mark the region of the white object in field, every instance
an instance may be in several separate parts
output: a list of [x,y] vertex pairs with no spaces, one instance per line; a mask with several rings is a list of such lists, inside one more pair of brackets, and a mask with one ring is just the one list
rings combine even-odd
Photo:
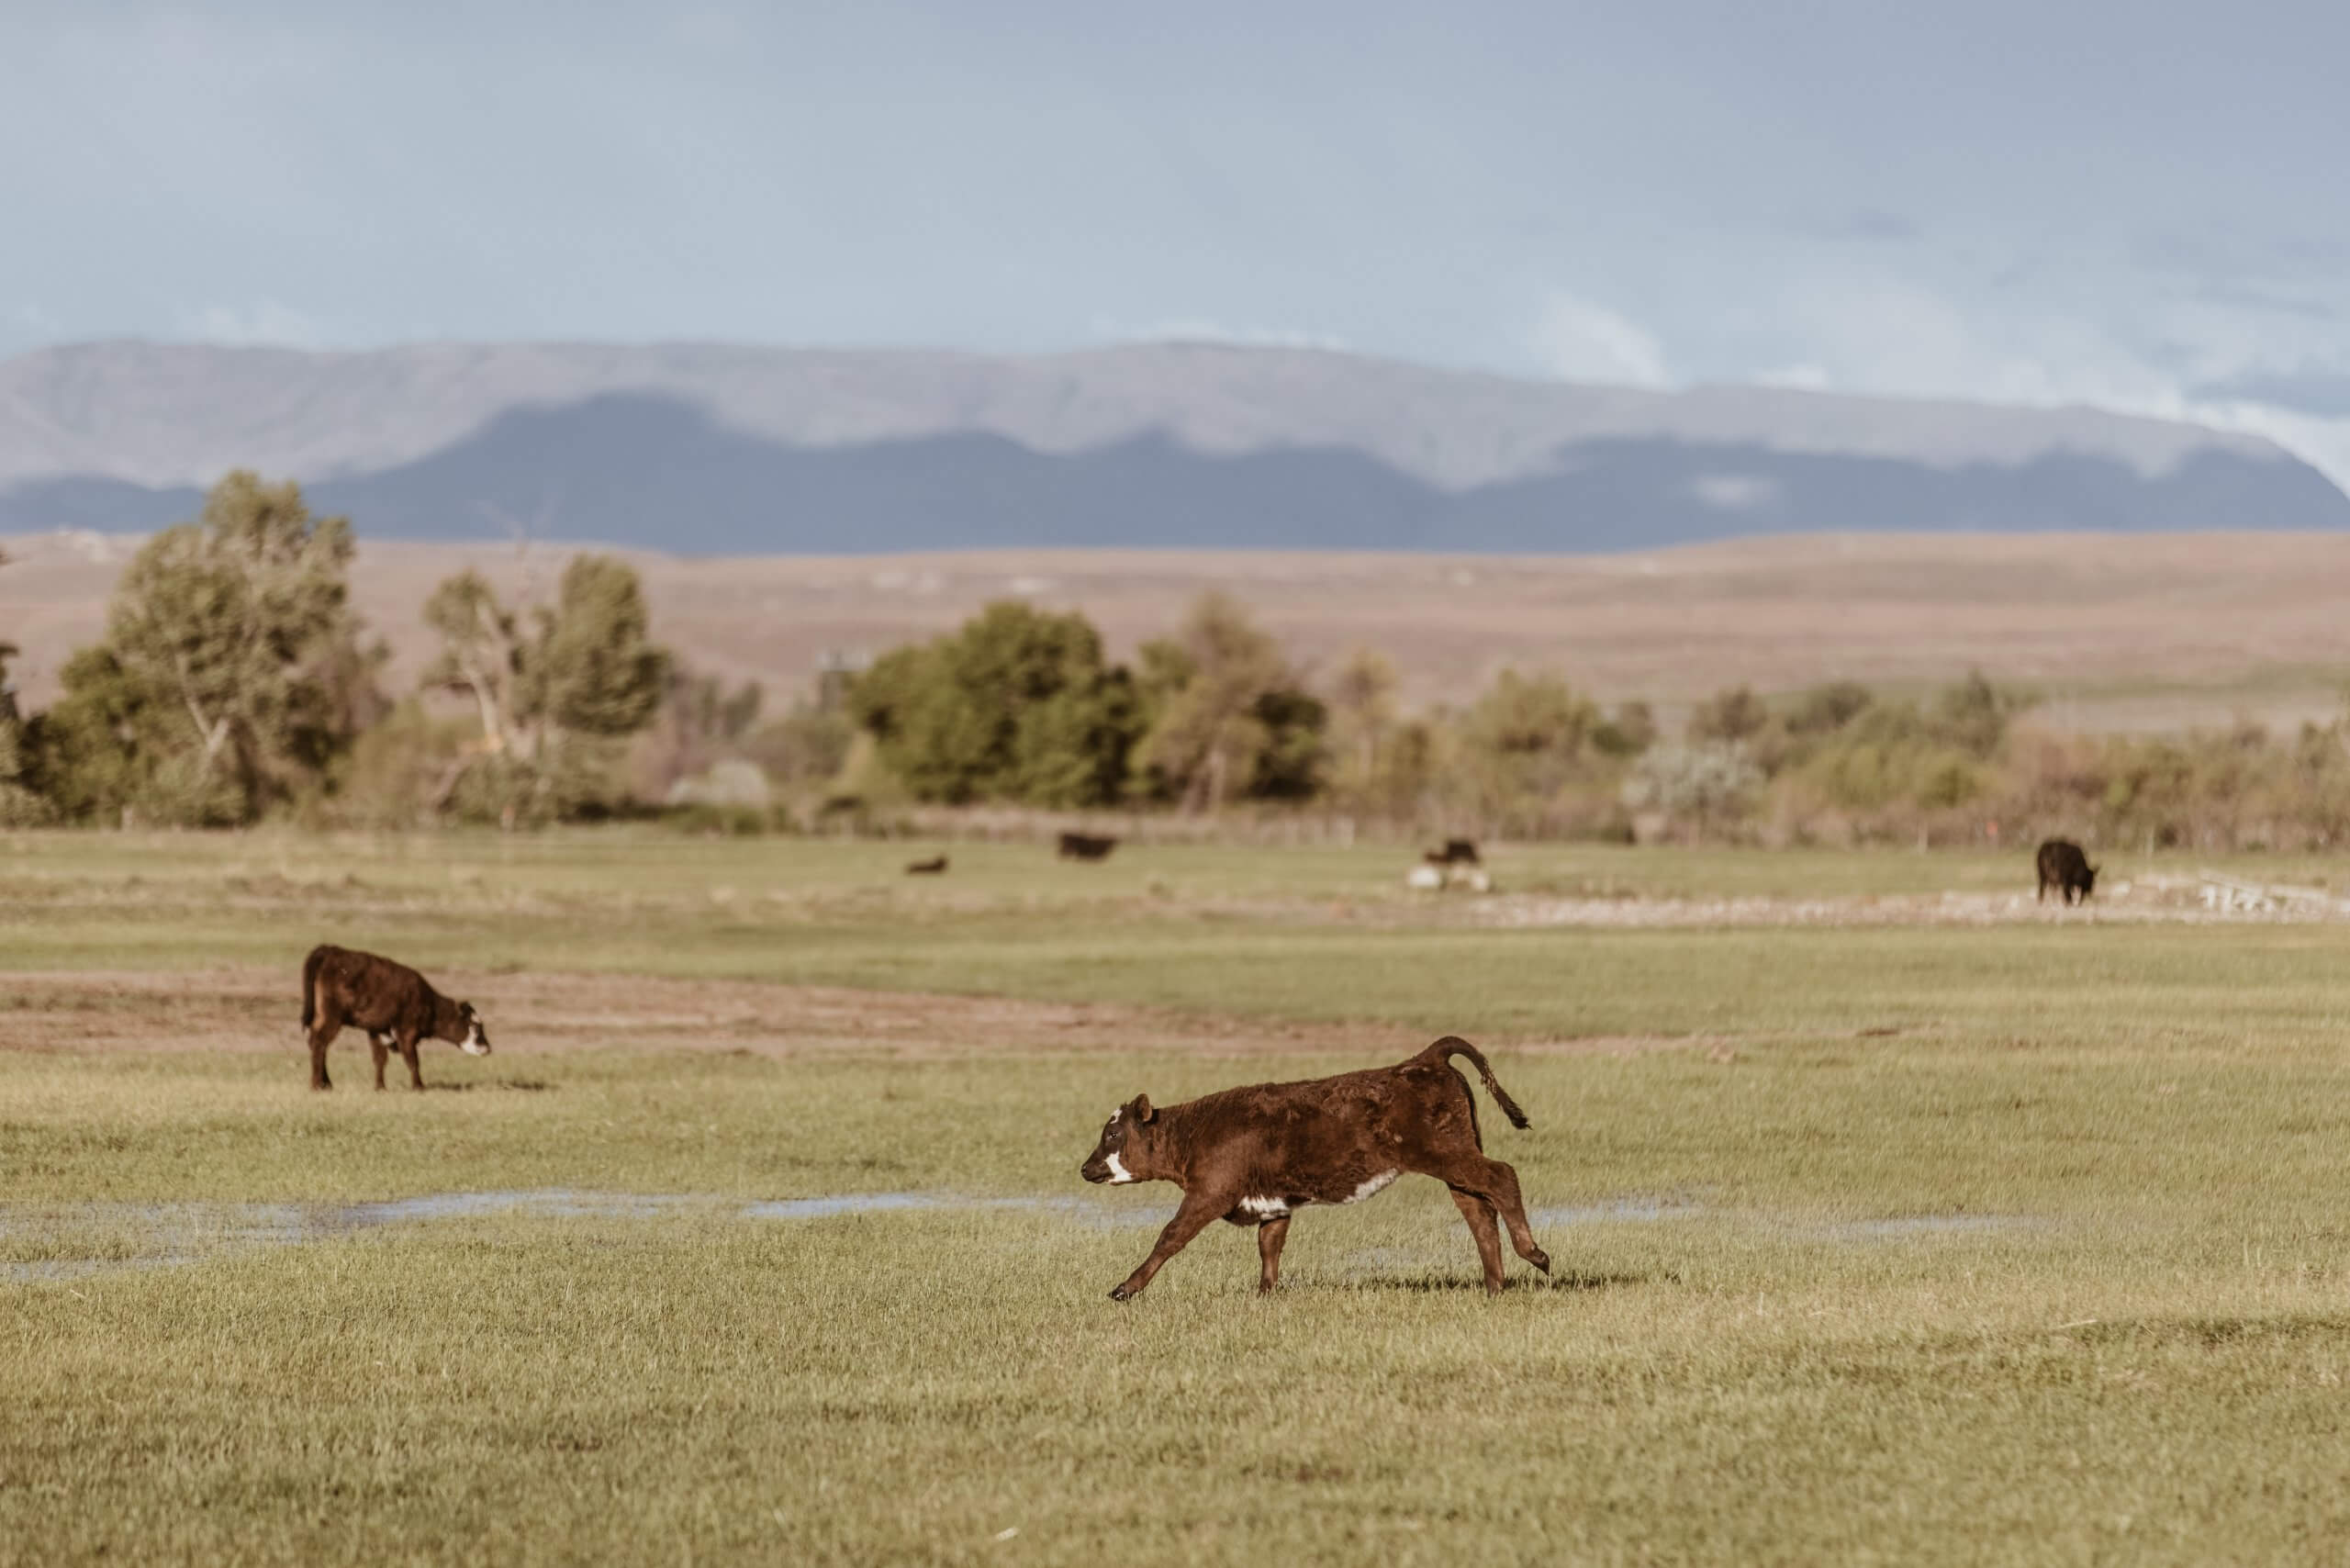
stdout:
[[1432,890],[1442,889],[1445,881],[1443,872],[1434,866],[1424,864],[1412,868],[1406,878],[1407,886],[1415,890]]

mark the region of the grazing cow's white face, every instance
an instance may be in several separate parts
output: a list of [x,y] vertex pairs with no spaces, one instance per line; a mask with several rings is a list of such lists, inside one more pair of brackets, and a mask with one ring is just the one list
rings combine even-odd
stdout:
[[491,1047],[478,1016],[471,1003],[461,1003],[460,1012],[461,1018],[466,1028],[466,1033],[458,1043],[462,1050],[469,1055],[478,1057],[491,1055]]
[[1146,1095],[1114,1110],[1104,1126],[1095,1149],[1080,1168],[1080,1175],[1091,1183],[1125,1184],[1148,1179],[1147,1167],[1143,1165],[1140,1146],[1148,1138],[1146,1127],[1157,1115]]

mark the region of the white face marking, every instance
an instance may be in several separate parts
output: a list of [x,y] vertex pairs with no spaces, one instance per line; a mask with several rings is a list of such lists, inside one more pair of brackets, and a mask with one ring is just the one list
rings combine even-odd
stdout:
[[1281,1217],[1291,1213],[1289,1204],[1283,1199],[1277,1197],[1243,1197],[1237,1205],[1245,1212],[1261,1218]]
[[1136,1179],[1125,1168],[1118,1155],[1113,1151],[1104,1158],[1111,1174],[1111,1184],[1125,1184],[1133,1182]]
[[468,1055],[482,1056],[489,1054],[489,1047],[483,1036],[477,1022],[473,1025],[465,1040],[461,1043],[461,1049]]
[[1114,1108],[1109,1124],[1113,1126],[1118,1123],[1123,1114],[1123,1107]]
[[1396,1170],[1390,1170],[1374,1175],[1359,1185],[1352,1194],[1342,1202],[1349,1204],[1362,1201],[1378,1193],[1395,1180],[1400,1172]]

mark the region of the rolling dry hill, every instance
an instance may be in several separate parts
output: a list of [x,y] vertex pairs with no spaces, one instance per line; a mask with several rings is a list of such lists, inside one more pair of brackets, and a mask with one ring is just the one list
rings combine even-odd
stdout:
[[[660,633],[697,665],[786,693],[803,689],[824,649],[876,650],[950,626],[989,599],[1011,596],[1087,611],[1122,651],[1172,626],[1199,591],[1222,587],[1247,599],[1311,667],[1360,643],[1385,649],[1402,668],[1408,704],[1462,700],[1502,665],[1557,668],[1600,695],[1678,701],[1740,679],[1769,690],[1841,676],[1900,686],[1948,679],[1974,665],[2048,692],[2041,722],[2134,730],[2222,723],[2240,713],[2284,723],[2336,711],[2350,663],[2350,538],[2295,535],[1800,536],[1708,544],[1629,554],[1526,558],[1358,554],[1043,551],[825,557],[681,558],[637,552]],[[17,675],[31,701],[46,700],[63,655],[101,628],[106,596],[131,542],[90,533],[0,539],[0,638],[25,645]],[[553,580],[562,548],[367,542],[353,577],[359,607],[396,649],[395,683],[410,683],[428,653],[417,610],[435,581],[476,565],[518,591]]]

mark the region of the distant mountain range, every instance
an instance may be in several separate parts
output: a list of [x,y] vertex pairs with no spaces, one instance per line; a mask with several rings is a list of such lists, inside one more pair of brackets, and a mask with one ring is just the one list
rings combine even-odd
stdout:
[[2300,530],[2350,527],[2350,498],[2316,470],[2262,439],[2082,409],[2033,409],[1726,386],[1667,393],[1510,380],[1315,351],[1167,344],[1032,357],[720,346],[441,345],[347,353],[114,343],[44,350],[0,364],[0,531],[148,529],[192,515],[205,485],[233,465],[303,479],[318,507],[350,513],[363,536],[420,541],[537,536],[701,554],[833,554],[1041,546],[1399,550],[1458,553],[1587,553],[1785,532]]

